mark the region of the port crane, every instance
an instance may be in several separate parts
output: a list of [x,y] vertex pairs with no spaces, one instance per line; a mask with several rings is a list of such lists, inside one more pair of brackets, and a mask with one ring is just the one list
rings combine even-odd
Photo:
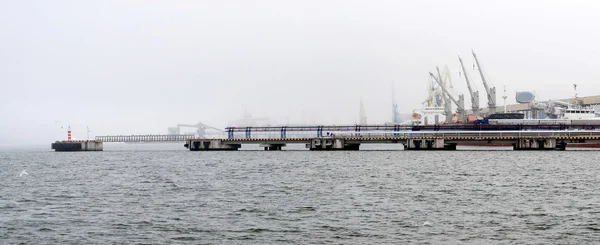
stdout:
[[186,127],[197,128],[196,132],[200,138],[208,138],[211,136],[207,134],[208,129],[209,130],[213,130],[212,131],[217,133],[218,134],[224,134],[224,131],[220,129],[207,125],[201,122],[196,123],[198,124],[179,124],[178,123],[177,128]]
[[475,53],[473,50],[471,50],[479,71],[484,86],[486,91],[488,100],[489,114],[492,114],[496,112],[496,88],[494,87],[490,87],[485,77],[479,62]]
[[464,77],[466,81],[471,98],[471,103],[473,114],[473,115],[478,117],[480,116],[479,103],[479,91],[473,91],[473,88],[470,80],[465,68],[462,60],[460,56],[458,56],[459,61],[463,72]]
[[[459,99],[457,100],[449,93],[448,89],[444,86],[443,82],[438,79],[433,73],[429,72],[430,76],[440,85],[444,94],[457,105],[457,115],[459,119],[464,121],[466,119],[465,114],[466,116],[464,105],[464,97],[461,93],[459,96]],[[440,74],[439,69],[439,67],[436,67],[438,74]]]
[[[452,104],[449,99],[447,95],[445,95],[442,91],[442,93],[444,100],[444,109],[447,116],[446,121],[449,125],[453,122],[452,117]],[[438,75],[443,84],[449,86],[449,88],[453,88],[452,80],[451,78],[451,74],[448,68],[448,66],[444,66],[444,69],[443,76],[439,76],[439,68],[438,71]]]
[[[446,116],[446,122],[447,124],[451,124],[452,122],[452,114],[451,103],[449,103],[449,99],[450,100],[447,95],[443,92],[442,91],[442,95],[444,102],[444,113]],[[443,79],[439,71],[439,69],[437,69],[438,75],[438,80],[443,82],[447,81]],[[447,66],[445,70],[446,72],[447,70]],[[447,73],[444,74],[447,75]]]

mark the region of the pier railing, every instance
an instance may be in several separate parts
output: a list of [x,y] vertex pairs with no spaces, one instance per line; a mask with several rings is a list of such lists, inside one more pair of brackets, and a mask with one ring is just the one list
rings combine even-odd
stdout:
[[186,134],[182,135],[124,135],[102,136],[95,136],[95,140],[99,142],[183,142],[187,140],[196,138],[195,134]]

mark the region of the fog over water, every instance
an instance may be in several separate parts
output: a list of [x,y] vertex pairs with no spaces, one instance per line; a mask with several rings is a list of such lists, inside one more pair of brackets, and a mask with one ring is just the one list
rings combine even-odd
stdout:
[[485,105],[485,93],[477,73],[472,68],[471,48],[476,51],[486,72],[498,89],[498,104],[502,104],[502,87],[506,85],[509,104],[514,102],[514,91],[535,90],[541,100],[567,98],[573,95],[572,84],[577,82],[580,96],[600,94],[598,86],[600,58],[598,26],[600,2],[552,0],[546,1],[447,1],[435,0],[413,1],[249,1],[0,1],[0,146],[42,144],[65,138],[64,126],[71,125],[76,138],[86,139],[86,126],[90,127],[90,135],[160,133],[180,123],[194,124],[199,121],[220,128],[242,117],[245,109],[255,117],[267,117],[276,123],[301,123],[344,124],[358,122],[359,99],[363,99],[369,123],[383,123],[391,120],[392,82],[400,112],[411,113],[427,96],[428,71],[447,65],[452,73],[455,92],[467,93],[466,84],[458,75],[458,53],[462,56]]

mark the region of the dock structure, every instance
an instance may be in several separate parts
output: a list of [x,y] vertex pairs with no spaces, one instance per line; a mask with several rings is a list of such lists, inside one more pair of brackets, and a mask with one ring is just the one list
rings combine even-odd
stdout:
[[62,141],[57,141],[51,144],[51,149],[52,149],[58,152],[62,152],[83,151],[103,151],[103,143],[99,141],[93,140],[66,140]]
[[125,135],[103,136],[96,136],[94,140],[73,140],[69,139],[67,140],[57,141],[51,144],[51,149],[58,151],[103,151],[103,143],[106,142],[187,142],[185,140],[197,138],[192,134],[168,135],[160,135]]
[[57,141],[51,144],[51,148],[58,152],[86,151],[103,151],[103,143],[99,141],[93,140],[72,140],[72,133],[71,128],[72,127],[68,126],[67,131],[67,140]]
[[565,150],[567,143],[595,143],[600,142],[600,131],[580,131],[467,131],[445,132],[430,131],[426,132],[402,132],[378,134],[355,134],[313,137],[298,138],[294,137],[262,138],[234,138],[212,139],[188,139],[184,146],[191,151],[236,150],[245,144],[253,144],[262,146],[266,150],[280,150],[288,144],[304,144],[309,150],[322,151],[345,150],[359,150],[361,144],[393,143],[403,144],[405,150],[456,150],[456,146],[462,142],[470,142],[507,143],[512,145],[514,150]]
[[[397,125],[395,126],[380,126],[364,127],[367,131],[362,131],[362,127],[340,126],[318,126],[316,131],[312,128],[304,127],[292,128],[290,132],[299,131],[306,131],[307,136],[296,136],[289,134],[280,127],[272,128],[258,128],[230,129],[227,137],[219,138],[198,138],[191,134],[181,135],[130,135],[98,136],[93,140],[67,140],[54,142],[51,147],[56,151],[102,151],[104,142],[185,142],[184,146],[191,151],[234,151],[239,149],[244,145],[258,145],[267,151],[279,151],[291,144],[301,144],[312,151],[359,150],[362,144],[402,144],[405,150],[456,150],[456,145],[475,142],[482,143],[512,145],[513,150],[565,150],[568,144],[600,143],[600,130],[506,130],[492,131],[488,130],[476,131],[471,130],[459,131],[432,130],[420,131],[412,131]],[[238,131],[243,131],[243,135],[235,135]]]
[[157,135],[151,134],[153,135],[125,135],[103,136],[95,136],[95,140],[99,142],[185,142],[186,140],[196,138],[195,134],[189,134],[167,135],[163,135],[155,134]]
[[236,138],[288,138],[319,137],[328,136],[332,134],[336,135],[352,133],[354,135],[361,135],[377,133],[395,133],[417,131],[429,132],[432,131],[446,132],[465,131],[473,132],[484,131],[488,132],[503,131],[568,131],[591,130],[600,129],[600,124],[595,122],[591,123],[589,122],[578,124],[566,124],[557,122],[552,124],[548,123],[540,123],[539,120],[533,119],[524,124],[451,124],[429,125],[350,125],[328,126],[270,126],[248,127],[229,127],[224,131],[228,134],[224,137],[231,139]]

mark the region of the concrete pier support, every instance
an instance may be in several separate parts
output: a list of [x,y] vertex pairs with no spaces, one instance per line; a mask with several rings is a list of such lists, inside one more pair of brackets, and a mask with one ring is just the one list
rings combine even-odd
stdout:
[[92,141],[55,141],[57,142],[51,144],[51,149],[53,149],[58,152],[63,151],[65,152],[70,151],[103,151],[103,144],[102,142]]
[[457,144],[455,143],[447,143],[445,144],[444,145],[444,150],[456,150],[457,148]]
[[322,137],[318,138],[313,138],[310,143],[305,146],[311,150],[318,150],[316,151],[323,150],[327,151],[338,150],[359,150],[361,144],[353,143],[345,143],[344,139],[329,137]]
[[183,145],[191,151],[228,151],[237,150],[242,147],[241,146],[240,144],[224,144],[222,140],[187,140],[185,145]]
[[260,147],[263,147],[265,151],[278,151],[283,150],[281,149],[287,145],[285,144],[260,144]]
[[407,150],[456,150],[456,144],[450,144],[446,145],[444,141],[444,139],[408,139],[404,145],[404,149]]
[[520,139],[515,143],[513,143],[513,150],[564,150],[565,146],[566,145],[562,144],[557,145],[556,139]]

